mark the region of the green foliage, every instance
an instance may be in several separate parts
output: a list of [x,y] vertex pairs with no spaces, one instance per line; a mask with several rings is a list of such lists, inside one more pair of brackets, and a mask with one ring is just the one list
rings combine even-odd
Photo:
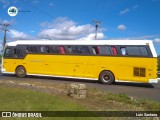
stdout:
[[120,93],[122,94],[118,94],[108,93],[107,98],[109,100],[116,100],[118,102],[130,103],[131,101],[129,96],[125,94]]
[[[89,110],[85,107],[81,105],[76,103],[69,99],[65,99],[62,97],[54,96],[54,95],[50,93],[46,93],[29,90],[28,89],[18,88],[11,87],[0,84],[1,97],[0,100],[0,111],[87,111]],[[75,117],[54,117],[54,119],[55,120],[81,120],[79,119],[84,120],[87,118]],[[86,119],[88,120],[101,120],[101,118],[91,117],[89,118]],[[44,120],[52,120],[53,118],[42,118]],[[28,120],[28,118],[23,118],[22,120]],[[34,120],[39,120],[40,118],[34,118]],[[16,117],[15,120],[17,120],[17,118]],[[14,120],[14,119],[13,117],[12,120]],[[20,119],[21,120],[21,117]]]
[[129,95],[123,94],[118,94],[108,93],[106,97],[104,97],[108,100],[110,100],[126,104],[131,105],[137,106],[138,107],[142,107],[149,110],[155,110],[159,111],[160,109],[160,103],[158,102],[153,101],[145,99],[137,99],[127,96]]
[[52,95],[48,93],[35,92],[35,91],[24,89],[8,87],[0,85],[1,96],[0,103],[0,111],[8,110],[9,111],[33,111],[31,110],[38,111],[60,111],[58,110],[67,111],[72,110],[74,111],[85,110],[81,105],[75,104],[68,100],[68,101]]

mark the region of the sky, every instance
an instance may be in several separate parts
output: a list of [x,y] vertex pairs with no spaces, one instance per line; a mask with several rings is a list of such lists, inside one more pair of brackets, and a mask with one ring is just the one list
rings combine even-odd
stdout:
[[[130,40],[135,39],[139,40],[140,39],[144,40],[145,39],[153,40],[157,52],[160,56],[160,0],[0,0],[0,24],[9,23],[13,25],[7,28],[10,30],[7,33],[7,42],[22,39],[20,40],[33,39],[50,39],[59,40],[57,39],[66,40],[72,39],[75,40],[93,40],[95,36],[95,21],[100,21],[98,28],[97,39],[102,39],[106,40],[111,39],[128,39]],[[19,11],[17,15],[13,17],[8,15],[8,7],[15,6]],[[0,45],[3,41],[3,32],[4,31],[0,30]]]

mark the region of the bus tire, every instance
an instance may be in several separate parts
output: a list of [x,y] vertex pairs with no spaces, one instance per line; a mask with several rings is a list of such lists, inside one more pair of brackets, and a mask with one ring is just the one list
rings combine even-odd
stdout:
[[109,85],[113,83],[114,83],[115,79],[115,78],[112,72],[108,71],[102,71],[100,74],[99,79],[101,83]]
[[16,76],[20,78],[22,78],[26,77],[26,69],[23,67],[21,66],[17,68],[16,71]]

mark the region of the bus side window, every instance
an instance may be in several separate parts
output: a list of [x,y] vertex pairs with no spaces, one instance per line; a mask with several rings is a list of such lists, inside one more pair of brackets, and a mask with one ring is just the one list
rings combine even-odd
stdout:
[[140,50],[139,47],[133,46],[130,46],[126,47],[126,49],[128,53],[128,55],[135,56],[141,56]]
[[50,53],[49,46],[45,46],[47,54],[48,53]]
[[100,48],[100,54],[103,55],[111,55],[111,52],[110,47],[106,46],[102,46],[98,47]]
[[114,46],[111,47],[113,55],[117,55],[118,54],[117,51],[116,47]]
[[147,47],[139,47],[140,51],[142,56],[148,56],[149,54],[146,48]]
[[96,51],[94,47],[92,47],[92,50],[93,54],[96,54]]
[[97,45],[96,50],[97,54],[100,54],[100,47],[98,46]]
[[93,54],[100,54],[100,50],[99,46],[93,46],[92,49]]
[[13,57],[12,53],[12,49],[11,48],[7,48],[5,51],[4,57],[6,58]]
[[31,53],[38,53],[38,49],[37,46],[27,46],[26,51],[26,52]]
[[67,49],[70,55],[72,52],[72,47],[71,46],[67,46]]
[[77,51],[81,54],[90,54],[90,51],[88,46],[77,46]]
[[68,50],[70,54],[79,54],[80,52],[78,48],[77,50],[77,46],[67,46],[68,49],[66,50]]
[[46,51],[46,47],[44,46],[39,46],[39,52],[41,53],[45,53]]
[[18,48],[14,48],[14,58],[23,58],[24,56],[23,51],[22,53],[22,49]]
[[56,54],[60,53],[59,46],[49,46],[49,53],[56,53]]
[[122,56],[123,55],[127,55],[127,52],[125,47],[121,47],[123,48],[120,48]]
[[61,54],[65,54],[65,50],[63,46],[61,46],[59,47],[60,51]]

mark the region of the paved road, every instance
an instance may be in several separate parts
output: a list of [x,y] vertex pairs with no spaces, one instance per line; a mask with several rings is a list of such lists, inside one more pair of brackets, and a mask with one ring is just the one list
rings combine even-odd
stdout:
[[60,83],[64,83],[69,84],[74,82],[75,83],[83,83],[87,85],[88,86],[94,87],[108,92],[117,93],[124,93],[130,96],[138,98],[149,99],[155,100],[160,102],[160,85],[156,86],[156,88],[154,88],[154,86],[150,84],[146,84],[130,83],[122,83],[118,82],[113,85],[108,85],[100,84],[100,83],[96,81],[86,80],[80,80],[70,79],[47,77],[36,77],[30,76],[26,78],[18,78],[13,75],[2,75],[4,76],[0,76],[0,79],[7,80],[21,80],[25,81],[27,80],[45,82],[55,83],[53,82]]

